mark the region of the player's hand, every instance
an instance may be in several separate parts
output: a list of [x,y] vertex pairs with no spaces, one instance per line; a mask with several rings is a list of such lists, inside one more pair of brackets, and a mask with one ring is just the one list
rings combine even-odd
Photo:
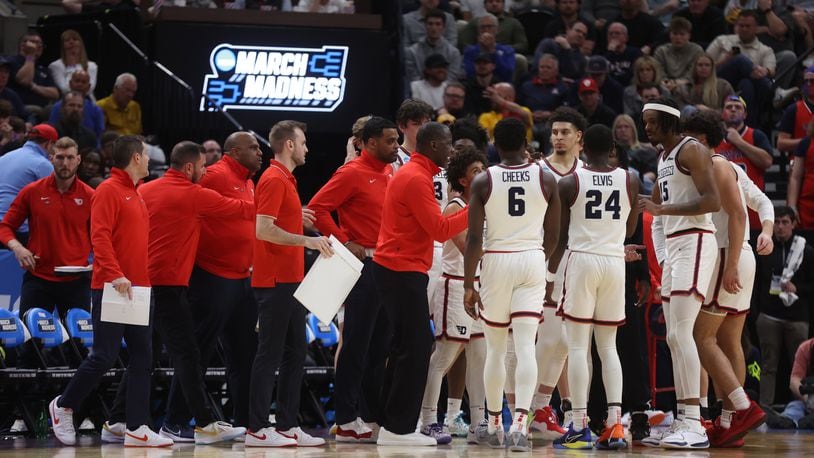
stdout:
[[124,295],[126,294],[129,300],[133,299],[132,285],[130,281],[125,277],[120,277],[111,281],[114,289],[120,294]]
[[642,259],[642,255],[637,251],[646,249],[646,246],[642,245],[634,244],[624,245],[625,257],[625,262],[633,262],[638,261]]
[[784,292],[791,293],[796,293],[797,291],[796,286],[790,281],[785,283],[781,283],[781,288]]
[[464,305],[465,311],[470,317],[474,319],[478,319],[479,314],[479,310],[483,310],[483,306],[478,291],[473,288],[464,288]]
[[302,210],[302,217],[304,229],[308,231],[315,231],[314,222],[316,221],[315,212],[309,208],[303,207]]
[[327,237],[321,236],[317,236],[315,237],[306,237],[304,246],[309,249],[314,250],[318,250],[324,257],[330,257],[335,253],[331,245],[331,241]]
[[654,216],[662,216],[662,206],[653,202],[650,197],[641,197],[641,195],[638,199],[639,209],[648,213]]
[[638,299],[635,305],[636,307],[640,307],[646,304],[650,297],[651,291],[651,285],[649,281],[639,281],[636,286],[638,293]]
[[35,255],[29,250],[22,245],[18,245],[17,247],[12,250],[21,268],[32,271],[35,269],[36,263],[39,258],[40,257]]
[[773,251],[773,241],[771,236],[766,234],[762,233],[758,236],[756,246],[758,255],[770,255]]
[[364,247],[352,241],[348,241],[344,246],[355,256],[360,260],[364,261],[366,255]]
[[731,294],[736,294],[742,290],[742,286],[740,282],[737,268],[725,268],[723,276],[722,285],[725,290],[726,291]]
[[545,292],[544,303],[555,303],[555,302],[552,297],[553,295],[554,286],[554,282],[546,282]]

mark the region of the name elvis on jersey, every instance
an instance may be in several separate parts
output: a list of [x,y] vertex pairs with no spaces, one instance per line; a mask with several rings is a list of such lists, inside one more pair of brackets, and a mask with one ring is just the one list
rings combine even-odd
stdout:
[[608,175],[592,175],[592,184],[595,186],[613,186],[612,176]]
[[660,169],[658,173],[658,178],[660,181],[660,179],[668,177],[674,175],[674,167],[675,166],[671,165],[670,166],[666,166]]
[[502,171],[502,182],[527,182],[531,181],[530,176],[530,172],[527,170],[523,171]]

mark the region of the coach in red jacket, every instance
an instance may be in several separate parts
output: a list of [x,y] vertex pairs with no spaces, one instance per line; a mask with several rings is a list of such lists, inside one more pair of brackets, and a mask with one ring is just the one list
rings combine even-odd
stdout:
[[447,126],[432,122],[421,127],[417,135],[417,151],[412,154],[409,162],[400,168],[388,187],[383,208],[381,228],[373,261],[374,273],[381,302],[392,323],[393,335],[382,394],[382,422],[377,443],[381,445],[436,445],[435,439],[415,432],[420,411],[433,340],[429,324],[429,308],[427,295],[428,275],[432,262],[434,240],[443,242],[466,229],[468,221],[467,212],[461,211],[447,218],[442,215],[434,194],[432,178],[447,164],[452,148],[451,134]]

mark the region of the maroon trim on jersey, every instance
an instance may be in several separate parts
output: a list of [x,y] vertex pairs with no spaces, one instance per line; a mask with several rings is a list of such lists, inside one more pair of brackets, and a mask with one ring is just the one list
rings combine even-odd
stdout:
[[544,301],[543,303],[543,307],[546,308],[555,308],[555,310],[558,306],[558,304],[554,301]]
[[484,251],[484,254],[502,254],[519,253],[531,251],[544,251],[542,250],[544,249],[540,248],[539,249],[521,250],[512,251],[496,250],[488,250]]
[[631,211],[633,211],[637,206],[637,202],[634,201],[635,197],[632,193],[630,187],[631,186],[630,173],[626,170],[625,169],[626,184],[626,188],[631,207]]
[[549,169],[552,173],[555,173],[561,177],[564,177],[570,174],[574,173],[574,172],[577,168],[577,166],[579,159],[575,159],[573,164],[570,170],[563,174],[561,173],[552,166],[547,157],[542,158],[542,159],[546,164]]
[[661,296],[661,301],[664,302],[670,302],[670,297],[665,296]]
[[550,202],[550,198],[545,188],[544,181],[544,170],[542,166],[537,163],[537,165],[539,169],[539,181],[542,193],[547,202]]
[[626,319],[624,319],[617,321],[609,321],[599,320],[593,319],[595,320],[592,320],[594,325],[607,326],[613,326],[618,327],[623,325],[626,323]]
[[701,235],[706,233],[707,234],[713,234],[712,230],[696,229],[688,229],[684,230],[681,230],[665,236],[669,239],[692,234],[697,234]]
[[562,315],[563,319],[570,321],[577,322],[575,323],[589,324],[593,324],[593,319],[591,318],[585,318],[575,317],[563,312]]
[[512,318],[516,318],[525,317],[534,318],[538,320],[538,322],[542,314],[541,312],[535,312],[523,311],[521,312],[514,312],[510,314],[511,319]]
[[568,204],[569,208],[573,207],[574,203],[575,203],[578,196],[580,187],[579,184],[579,178],[578,174],[574,173],[573,175],[575,179],[576,188],[573,196]]
[[470,334],[470,340],[474,339],[478,339],[483,338],[485,337],[484,333],[480,332],[478,333],[474,333]]
[[510,165],[499,163],[495,165],[500,168],[511,169],[519,169],[528,167],[534,165],[534,163],[527,163],[515,165]]
[[481,313],[480,318],[483,322],[485,324],[491,327],[501,328],[505,328],[509,327],[511,323],[509,322],[502,323],[498,322],[494,322],[489,320],[484,316]]
[[488,186],[487,191],[487,193],[484,199],[483,204],[485,205],[488,201],[490,197],[492,190],[492,179],[491,174],[487,168],[487,175],[486,173]]
[[679,160],[679,156],[682,151],[684,146],[690,142],[688,141],[682,145],[681,146],[677,152],[676,152],[674,160],[676,167],[680,172],[686,175],[690,175],[690,171],[685,168],[681,165]]
[[[445,273],[442,273],[442,277],[448,279],[463,281],[465,280],[465,277],[461,276],[457,276]],[[476,276],[474,279],[475,282],[479,282],[479,276]]]
[[566,266],[564,270],[563,276],[562,291],[562,296],[560,301],[557,305],[557,311],[555,316],[563,316],[564,303],[566,298],[567,288],[566,289],[567,279],[568,265],[572,252],[569,251],[568,255],[566,259]]
[[447,331],[448,312],[447,311],[449,291],[449,279],[445,279],[444,284],[444,296],[443,303],[442,326],[441,336],[449,338]]
[[715,307],[721,308],[718,302],[718,298],[720,290],[722,283],[724,268],[726,259],[725,248],[719,248],[719,256],[720,260],[716,276],[715,286],[713,291],[713,295],[709,303],[702,304],[702,307],[706,308]]

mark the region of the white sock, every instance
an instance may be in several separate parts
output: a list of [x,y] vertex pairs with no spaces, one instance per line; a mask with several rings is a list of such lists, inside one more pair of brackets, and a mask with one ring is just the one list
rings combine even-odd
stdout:
[[750,404],[749,399],[747,395],[742,387],[739,387],[727,395],[728,399],[733,402],[736,410],[744,410],[749,408]]
[[708,398],[706,397],[701,397],[699,401],[700,403],[700,407],[704,408],[708,408],[709,406]]
[[576,408],[571,411],[571,419],[573,426],[573,430],[577,431],[581,430],[587,427],[587,409],[583,408]]
[[447,410],[445,420],[445,424],[449,425],[453,423],[455,419],[460,412],[460,408],[462,401],[461,399],[457,399],[449,398],[447,404]]
[[566,426],[573,423],[573,409],[571,409],[563,412],[564,418],[563,423],[563,427],[568,427]]
[[675,418],[679,420],[684,420],[685,416],[685,410],[686,406],[682,403],[678,403],[677,405],[676,416]]
[[432,408],[430,409],[426,408],[422,408],[422,413],[421,420],[422,426],[426,426],[434,424],[438,422],[437,417],[437,408]]
[[510,433],[519,431],[520,432],[527,435],[528,433],[527,421],[528,413],[521,410],[515,412],[512,424],[509,431]]
[[694,420],[700,422],[701,417],[700,412],[700,405],[685,405],[684,410],[685,414],[684,415],[684,420]]
[[538,392],[534,395],[532,407],[534,411],[542,409],[550,405],[551,400],[552,396],[551,394],[546,394]]
[[501,420],[501,414],[499,413],[495,415],[488,411],[488,423],[487,430],[489,434],[493,434],[498,428],[502,428]]
[[485,408],[482,406],[474,406],[470,405],[470,420],[473,427],[481,423],[481,421],[485,419]]
[[731,425],[731,422],[734,411],[730,411],[725,409],[721,413],[720,419],[719,421],[721,428],[725,429],[729,429]]
[[606,421],[606,425],[610,427],[610,426],[621,423],[621,417],[622,413],[621,410],[621,406],[608,406],[608,416]]

